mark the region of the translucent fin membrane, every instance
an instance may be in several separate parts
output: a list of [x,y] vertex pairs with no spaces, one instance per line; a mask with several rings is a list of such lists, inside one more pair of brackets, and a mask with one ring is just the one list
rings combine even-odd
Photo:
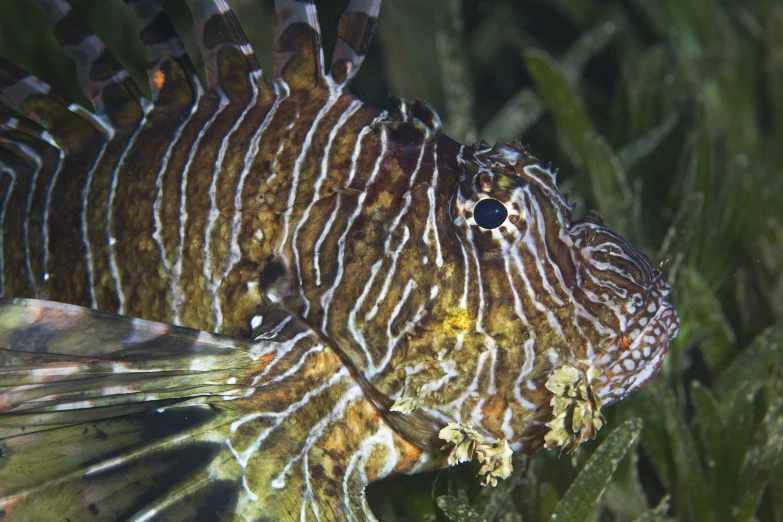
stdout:
[[368,50],[377,25],[377,20],[381,6],[383,0],[352,0],[339,20],[338,39],[334,50],[330,74],[336,82],[343,84],[349,82],[358,71]]
[[187,0],[192,13],[196,38],[205,64],[208,90],[212,92],[223,92],[232,102],[247,103],[256,87],[264,87],[262,72],[257,59],[233,12],[224,0]]
[[321,34],[316,8],[313,1],[276,0],[275,7],[274,78],[286,81],[293,91],[304,90],[326,85]]
[[6,124],[19,128],[33,134],[39,134],[42,140],[56,145],[63,150],[69,152],[79,152],[93,139],[99,138],[103,127],[82,107],[69,103],[48,85],[7,60],[0,58],[0,101],[9,107],[43,127],[49,134],[36,133],[31,125],[26,125],[17,120],[7,120]]
[[57,40],[75,64],[80,87],[93,104],[97,117],[107,119],[109,125],[113,128],[135,127],[144,114],[142,108],[146,103],[139,88],[127,72],[99,38],[93,33],[68,3],[62,0],[33,0],[36,6],[43,12],[50,22]]
[[140,37],[146,48],[148,59],[146,68],[153,99],[156,109],[179,109],[191,105],[196,99],[198,92],[198,79],[190,59],[169,18],[157,0],[125,0],[133,9],[141,24]]

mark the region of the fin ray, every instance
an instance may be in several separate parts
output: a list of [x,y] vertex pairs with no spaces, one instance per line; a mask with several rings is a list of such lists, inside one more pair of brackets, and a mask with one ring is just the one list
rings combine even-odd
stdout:
[[43,144],[56,148],[59,147],[50,133],[31,124],[13,117],[4,117],[0,119],[0,147],[3,143],[10,144],[12,149],[17,149],[15,143],[14,135],[26,142],[33,142],[39,146]]
[[[268,517],[275,520],[296,520],[304,509],[332,518],[372,519],[362,499],[365,484],[398,468],[409,469],[423,454],[384,423],[340,361],[305,324],[294,319],[257,341],[214,335],[52,302],[0,299],[0,448],[4,457],[0,469],[0,508],[13,519],[48,520],[54,515],[78,520],[94,518],[123,520],[159,516],[169,520],[196,520],[208,511],[223,519]],[[135,392],[136,381],[137,377],[148,389]],[[227,380],[219,370],[230,368],[233,376]],[[232,396],[223,384],[231,384],[237,393]],[[298,371],[310,367],[320,371]]]
[[348,6],[339,21],[338,33],[333,55],[330,74],[338,84],[347,84],[356,75],[361,66],[375,32],[378,17],[383,0],[351,0]]
[[293,91],[310,89],[326,85],[321,33],[316,8],[313,0],[275,0],[274,79],[284,79]]
[[[0,57],[0,101],[15,111],[43,127],[51,136],[39,134],[42,139],[67,152],[77,152],[82,149],[94,139],[102,139],[103,129],[98,122],[94,121],[86,110],[74,104],[70,104],[50,86],[8,60]],[[5,125],[10,125],[26,133],[32,132],[32,128],[15,119],[5,119]]]
[[198,95],[199,81],[192,63],[170,19],[157,0],[125,0],[126,4],[130,5],[141,25],[140,37],[147,50],[147,73],[153,101],[156,109],[180,109],[191,105]]
[[212,92],[222,92],[232,101],[239,103],[247,103],[253,95],[254,89],[267,87],[259,63],[234,13],[224,0],[187,0],[193,18],[197,42],[205,65],[208,90]]
[[57,40],[75,64],[81,89],[94,105],[96,115],[107,118],[110,125],[115,128],[135,127],[143,116],[143,108],[148,103],[131,77],[105,45],[88,27],[85,23],[65,0],[31,0],[49,20]]
[[[117,404],[218,395],[252,379],[248,354],[254,345],[250,342],[68,305],[26,299],[0,299],[0,391],[0,412],[37,411],[46,412],[86,407],[111,406]],[[226,385],[221,373],[231,370],[235,384]],[[91,332],[90,336],[73,335],[79,329]]]

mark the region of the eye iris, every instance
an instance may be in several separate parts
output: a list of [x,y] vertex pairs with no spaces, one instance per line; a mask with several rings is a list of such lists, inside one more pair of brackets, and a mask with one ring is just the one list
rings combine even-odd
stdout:
[[498,200],[488,198],[480,201],[474,206],[474,218],[476,223],[481,227],[487,229],[495,229],[502,225],[508,216],[508,212],[505,206]]

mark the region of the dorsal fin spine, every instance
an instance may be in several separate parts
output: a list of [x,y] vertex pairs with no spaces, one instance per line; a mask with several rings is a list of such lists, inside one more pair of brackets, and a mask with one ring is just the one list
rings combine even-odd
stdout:
[[174,62],[179,67],[195,94],[195,84],[199,83],[194,68],[182,42],[178,36],[171,21],[160,4],[159,0],[126,0],[124,2],[132,7],[141,24],[140,36],[146,48],[148,57],[147,72],[150,85],[153,91],[153,100],[157,101],[157,96],[163,84],[163,78],[161,69],[163,62],[168,59]]
[[[252,95],[252,84],[256,84],[262,91],[269,89],[269,85],[264,81],[263,74],[254,52],[233,12],[224,0],[187,0],[193,19],[197,42],[205,65],[207,80],[207,90],[211,92],[223,91],[231,101],[245,104]],[[238,69],[246,69],[246,75],[236,74]],[[237,50],[242,57],[235,56]]]
[[[83,141],[75,136],[73,126],[76,122],[85,123],[98,134],[106,136],[104,122],[99,122],[93,114],[77,104],[70,104],[49,85],[8,60],[0,57],[0,100],[7,106],[43,127],[48,133],[46,137],[38,135],[41,139],[63,150],[70,151],[83,145]],[[58,113],[57,106],[62,107],[67,113]],[[89,136],[79,135],[86,140],[90,140]],[[70,120],[69,112],[74,119]]]
[[0,131],[18,131],[37,141],[41,141],[55,148],[59,148],[52,136],[48,131],[35,129],[30,125],[13,117],[9,117],[0,121]]
[[75,103],[71,103],[67,108],[73,113],[84,119],[93,125],[105,138],[108,141],[112,140],[115,135],[115,129],[111,124],[105,114],[94,114],[83,107]]
[[348,6],[339,21],[338,38],[334,49],[330,74],[338,83],[345,85],[349,83],[359,70],[372,40],[377,24],[377,20],[383,0],[351,0]]
[[[119,62],[65,0],[31,0],[49,20],[57,40],[75,64],[81,89],[94,105],[96,114],[105,114],[115,128],[128,125],[134,128],[143,116],[145,105],[141,91]],[[116,85],[121,89],[112,90],[111,99],[103,99],[106,89]]]
[[440,136],[443,132],[443,127],[440,117],[431,105],[422,100],[410,100],[389,96],[390,107],[389,122],[406,122],[410,120],[419,121],[431,131],[435,137]]
[[316,7],[313,0],[275,0],[274,79],[284,79],[293,91],[306,90],[318,87],[325,87],[325,69],[320,27]]

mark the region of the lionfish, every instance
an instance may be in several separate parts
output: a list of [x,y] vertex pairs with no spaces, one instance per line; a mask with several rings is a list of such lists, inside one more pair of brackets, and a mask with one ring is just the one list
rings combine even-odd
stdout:
[[576,220],[551,171],[519,143],[462,145],[444,135],[439,117],[426,102],[392,99],[388,112],[369,107],[351,95],[347,87],[360,68],[376,25],[382,0],[351,0],[341,18],[331,68],[325,66],[316,9],[313,0],[276,0],[273,78],[267,79],[226,0],[188,0],[207,77],[204,87],[158,0],[125,0],[139,18],[148,55],[149,98],[64,0],[33,0],[49,19],[58,40],[75,63],[81,87],[94,106],[93,112],[65,100],[46,84],[4,59],[0,64],[0,98],[19,115],[0,122],[0,349],[0,518],[7,520],[372,520],[364,486],[391,474],[419,472],[478,457],[485,483],[493,484],[511,471],[510,454],[529,455],[544,446],[574,448],[601,427],[600,408],[642,387],[656,372],[679,325],[675,309],[665,300],[670,288],[646,256],[604,225],[598,214]]

